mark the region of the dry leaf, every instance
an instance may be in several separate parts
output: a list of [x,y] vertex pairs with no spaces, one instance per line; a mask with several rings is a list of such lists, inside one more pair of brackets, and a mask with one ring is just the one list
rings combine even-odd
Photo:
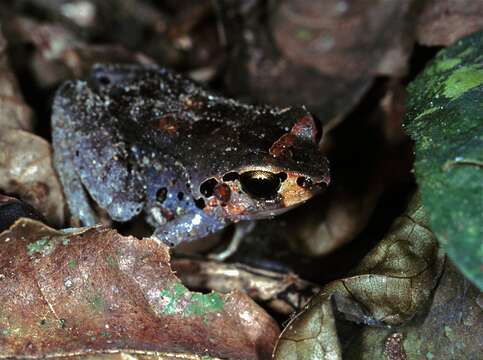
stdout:
[[483,2],[471,0],[426,0],[423,12],[419,18],[416,30],[417,34],[418,42],[427,46],[446,46],[463,37],[477,31],[483,30]]
[[153,63],[146,56],[130,51],[119,45],[107,44],[100,45],[86,43],[74,32],[58,24],[43,23],[30,18],[18,16],[7,20],[9,35],[19,43],[27,44],[34,47],[31,60],[28,64],[31,72],[41,88],[47,88],[55,86],[68,79],[83,77],[87,77],[93,64],[98,62],[143,63]]
[[215,261],[175,258],[172,262],[172,267],[184,283],[191,288],[216,290],[222,293],[237,290],[242,291],[258,302],[280,314],[288,315],[303,308],[311,297],[321,289],[316,285],[300,279],[296,274],[276,272],[236,263],[224,263]]
[[113,230],[101,227],[56,231],[32,220],[20,219],[11,229],[0,234],[0,301],[3,305],[0,311],[0,353],[2,357],[25,357],[62,356],[112,352],[157,352],[166,355],[201,355],[235,359],[268,359],[279,332],[277,324],[247,296],[238,292],[223,295],[216,293],[205,294],[190,292],[176,277],[170,267],[168,248],[152,239],[139,240],[133,237],[123,237]]
[[392,326],[399,325],[413,318],[428,302],[440,276],[444,262],[444,257],[434,236],[428,228],[428,223],[420,203],[419,195],[415,195],[404,215],[396,219],[387,235],[362,261],[350,277],[332,282],[323,288],[321,293],[308,304],[305,310],[297,315],[283,331],[275,351],[275,359],[305,359],[316,355],[321,359],[340,358],[340,341],[334,323],[334,315],[350,322],[372,326]]
[[335,126],[360,100],[372,83],[372,78],[370,74],[360,74],[350,79],[334,74],[322,73],[317,69],[297,60],[286,57],[275,44],[273,32],[277,30],[266,25],[274,23],[272,18],[277,14],[265,1],[236,2],[224,2],[221,9],[224,28],[230,52],[225,81],[228,90],[237,94],[247,96],[254,101],[263,102],[281,106],[294,105],[305,105],[321,119],[327,130],[327,123],[331,127]]
[[10,67],[6,53],[7,43],[1,32],[0,33],[0,129],[11,128],[17,128],[27,130],[32,130],[32,113],[29,107],[24,102],[16,79]]
[[6,129],[0,133],[0,187],[6,193],[16,195],[39,211],[47,220],[52,225],[60,226],[64,222],[65,212],[65,202],[61,187],[52,164],[52,152],[50,144],[42,138],[22,130],[14,129]]
[[362,74],[402,76],[406,71],[406,66],[413,42],[411,28],[416,20],[414,5],[415,1],[373,1],[359,0],[351,1],[329,0],[323,1],[301,0],[288,0],[280,3],[276,10],[272,25],[277,44],[286,57],[298,64],[302,64],[316,68],[323,74],[337,75],[347,79],[359,78]]
[[[450,261],[446,261],[445,268],[432,297],[431,301],[425,309],[407,324],[389,329],[388,328],[366,327],[361,332],[354,332],[348,349],[344,351],[344,355],[349,359],[367,360],[382,359],[385,353],[389,353],[391,349],[402,351],[406,354],[408,360],[430,359],[480,360],[483,346],[483,294],[463,276]],[[400,334],[401,340],[397,346],[391,346],[391,338],[395,334]],[[402,358],[393,358],[399,360]]]

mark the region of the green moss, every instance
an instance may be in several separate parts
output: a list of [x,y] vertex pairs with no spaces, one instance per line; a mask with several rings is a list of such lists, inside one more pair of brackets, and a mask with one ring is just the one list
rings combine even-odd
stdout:
[[461,63],[461,59],[457,58],[446,58],[448,59],[444,59],[436,63],[436,70],[439,71],[445,71],[450,69]]
[[203,294],[189,291],[185,286],[178,282],[171,287],[163,290],[160,292],[160,296],[163,300],[162,313],[166,315],[174,315],[178,314],[184,316],[204,316],[208,313],[215,312],[223,310],[224,302],[221,296],[217,293]]
[[47,256],[51,254],[55,248],[55,242],[53,241],[48,237],[43,237],[41,238],[35,242],[27,244],[27,252],[29,256],[33,256],[36,252],[37,253],[43,256]]
[[69,260],[67,264],[70,269],[75,269],[77,267],[77,263],[76,260],[72,259],[70,260]]
[[306,42],[310,41],[313,37],[312,32],[305,28],[298,28],[295,33],[295,37],[299,40]]
[[405,129],[415,142],[416,161],[414,166],[417,181],[421,191],[423,204],[430,218],[431,228],[450,257],[463,273],[483,289],[483,228],[481,224],[483,209],[483,203],[477,194],[483,193],[483,126],[481,115],[483,111],[483,31],[466,37],[438,53],[435,59],[408,87],[408,97]]
[[198,316],[202,316],[208,312],[212,312],[222,310],[224,303],[222,297],[217,293],[204,294],[198,293],[192,293],[191,301],[188,305],[185,310],[185,314],[188,316],[193,315]]
[[446,80],[445,84],[444,95],[448,98],[453,99],[458,97],[469,90],[479,85],[483,84],[483,70],[481,65],[470,65],[458,69],[453,72]]
[[416,119],[418,119],[423,116],[428,115],[436,111],[440,110],[440,108],[438,107],[432,107],[423,111],[423,112],[416,116]]
[[109,255],[106,258],[106,263],[107,263],[109,267],[114,268],[118,268],[118,263],[116,259],[113,256]]
[[105,311],[106,305],[105,300],[99,295],[94,295],[88,299],[90,305],[94,312],[101,313]]

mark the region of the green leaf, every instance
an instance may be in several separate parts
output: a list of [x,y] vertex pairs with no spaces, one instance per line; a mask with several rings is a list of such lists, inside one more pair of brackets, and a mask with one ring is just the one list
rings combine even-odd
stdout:
[[408,110],[405,125],[408,133],[416,142],[416,152],[415,171],[417,181],[421,188],[423,205],[430,217],[430,224],[437,237],[454,262],[466,276],[483,289],[483,116],[483,32],[479,32],[460,40],[440,52],[421,74],[409,86]]

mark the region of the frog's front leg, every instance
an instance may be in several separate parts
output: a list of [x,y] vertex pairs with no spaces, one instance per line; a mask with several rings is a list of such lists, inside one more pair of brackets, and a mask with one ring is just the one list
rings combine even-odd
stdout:
[[97,223],[97,218],[89,202],[89,198],[77,172],[72,157],[72,150],[68,143],[69,134],[54,122],[53,140],[54,150],[54,165],[58,174],[63,187],[64,194],[68,203],[71,215],[76,216],[85,226],[91,226]]
[[232,256],[240,247],[242,243],[244,238],[254,230],[256,222],[254,221],[243,221],[235,224],[235,231],[226,248],[219,252],[213,253],[208,255],[208,258],[218,261],[224,261],[228,258]]
[[226,227],[230,222],[226,219],[216,216],[206,214],[202,211],[188,212],[156,228],[153,236],[166,244],[170,246],[175,246],[183,242],[193,241],[205,237],[218,231]]

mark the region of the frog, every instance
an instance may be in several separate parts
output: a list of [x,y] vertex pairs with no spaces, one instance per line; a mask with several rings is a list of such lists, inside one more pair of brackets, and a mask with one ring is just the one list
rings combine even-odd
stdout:
[[67,81],[60,86],[54,97],[51,121],[54,164],[64,190],[71,216],[87,227],[99,223],[97,208],[103,209],[114,222],[126,222],[142,215],[153,228],[152,236],[170,246],[203,238],[215,233],[234,223],[275,217],[307,201],[327,187],[330,181],[329,162],[318,146],[323,132],[320,121],[303,106],[286,107],[246,104],[208,90],[184,75],[158,65],[124,64],[95,64],[86,78]]

